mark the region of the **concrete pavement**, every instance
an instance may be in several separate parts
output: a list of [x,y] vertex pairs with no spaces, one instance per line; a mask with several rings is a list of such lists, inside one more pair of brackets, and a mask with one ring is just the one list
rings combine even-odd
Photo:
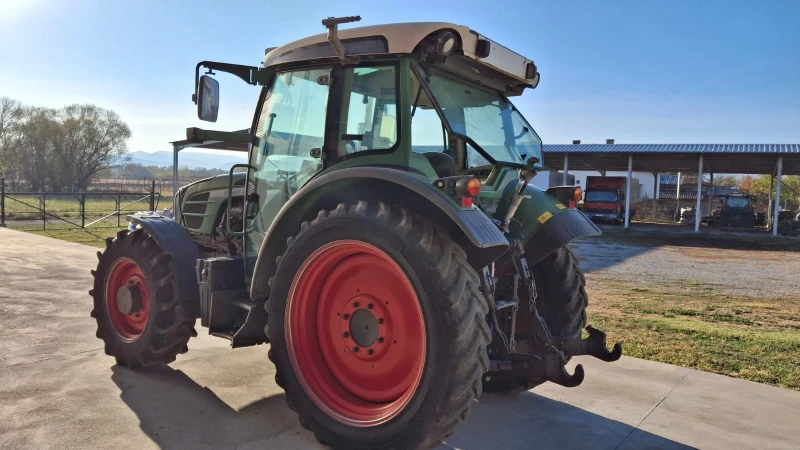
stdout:
[[[134,372],[115,365],[113,359],[103,354],[101,342],[94,337],[95,325],[88,315],[91,307],[87,292],[92,281],[88,270],[96,265],[96,249],[0,228],[0,418],[0,448],[142,448],[249,448],[294,449],[319,448],[312,435],[298,426],[296,415],[285,406],[282,390],[273,383],[274,367],[266,360],[267,345],[230,351],[227,341],[210,337],[198,326],[200,336],[189,343],[190,351],[172,364]],[[549,384],[515,396],[484,395],[474,407],[471,416],[442,448],[476,449],[585,448],[597,449],[682,448],[800,448],[799,423],[800,393],[654,362],[625,358],[611,365],[588,358],[578,358],[588,372],[584,384],[572,390]]]

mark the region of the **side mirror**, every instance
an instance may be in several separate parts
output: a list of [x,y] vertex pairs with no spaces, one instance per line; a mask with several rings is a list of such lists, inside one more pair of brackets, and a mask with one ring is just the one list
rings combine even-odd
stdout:
[[198,91],[196,94],[198,118],[203,121],[216,122],[218,116],[219,104],[219,85],[217,80],[207,75],[201,75],[198,85]]

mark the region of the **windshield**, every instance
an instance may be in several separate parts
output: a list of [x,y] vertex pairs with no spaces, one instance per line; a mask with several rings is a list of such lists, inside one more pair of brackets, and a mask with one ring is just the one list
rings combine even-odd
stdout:
[[728,197],[726,200],[726,206],[730,208],[742,208],[747,207],[750,203],[749,197],[742,196],[740,197]]
[[618,199],[616,191],[586,191],[584,202],[617,202]]
[[[497,162],[524,164],[527,159],[533,156],[542,161],[542,146],[541,139],[514,106],[499,94],[474,87],[444,76],[432,73],[429,79],[428,85],[452,131],[460,136],[469,138],[484,152]],[[536,167],[542,167],[541,162]]]

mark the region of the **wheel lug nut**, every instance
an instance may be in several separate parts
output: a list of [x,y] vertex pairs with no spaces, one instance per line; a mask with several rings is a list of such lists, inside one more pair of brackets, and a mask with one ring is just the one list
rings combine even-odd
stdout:
[[360,304],[358,303],[360,302],[353,302],[353,306],[354,308],[358,308]]
[[384,319],[383,318],[379,318],[378,320],[378,324],[382,324],[384,323]]
[[357,346],[353,348],[353,352],[355,353],[359,352],[360,348]]
[[348,338],[350,336],[349,332],[344,332],[343,335],[344,338]]
[[350,319],[348,318],[350,317],[348,313],[344,313],[346,314],[342,314],[344,315],[342,316],[344,320]]
[[378,343],[382,343],[384,342],[384,338],[383,337],[379,337],[377,341]]
[[371,303],[370,302],[367,306],[368,309],[373,309],[374,305]]
[[374,350],[372,349],[368,349],[367,353],[368,355],[372,355],[374,354]]

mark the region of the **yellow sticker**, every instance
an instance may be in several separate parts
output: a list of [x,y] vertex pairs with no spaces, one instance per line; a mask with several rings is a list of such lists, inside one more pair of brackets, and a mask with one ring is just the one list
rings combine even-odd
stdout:
[[546,211],[538,217],[538,221],[542,224],[543,224],[553,216],[552,212]]
[[567,209],[567,206],[561,203],[556,203],[556,207],[560,209]]

